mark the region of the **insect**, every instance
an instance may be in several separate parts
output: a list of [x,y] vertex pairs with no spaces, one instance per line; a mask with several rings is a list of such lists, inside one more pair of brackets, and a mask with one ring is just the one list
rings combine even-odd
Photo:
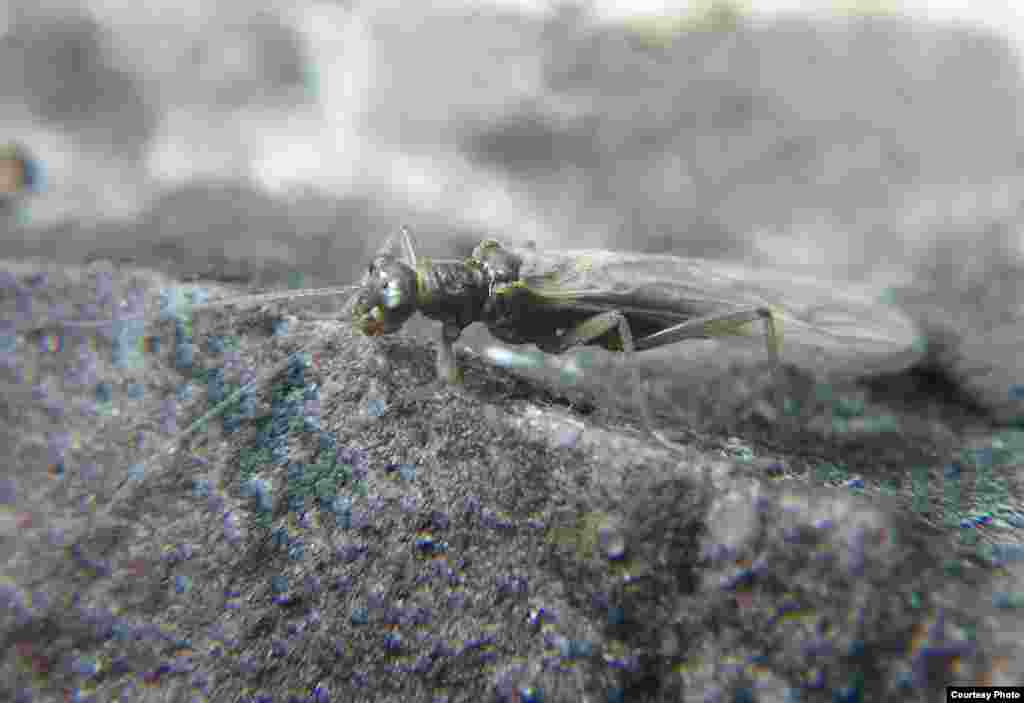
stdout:
[[[481,321],[498,341],[514,345],[532,344],[547,354],[563,354],[581,345],[594,345],[629,355],[673,350],[686,340],[749,336],[762,327],[767,358],[804,365],[824,363],[856,375],[906,368],[920,356],[915,325],[903,313],[854,287],[840,288],[816,280],[736,265],[676,257],[602,251],[542,251],[534,247],[506,247],[493,240],[483,240],[465,260],[433,260],[419,254],[417,241],[405,227],[377,250],[359,284],[258,294],[186,305],[190,314],[228,306],[246,307],[299,298],[347,296],[339,317],[370,338],[398,332],[416,312],[441,323],[437,352],[437,377],[446,384],[458,384],[462,376],[453,346],[468,325]],[[173,453],[178,443],[221,413],[242,394],[264,385],[288,367],[288,358],[261,371],[171,439],[158,454]],[[113,324],[110,320],[61,321],[61,325],[98,328]],[[120,317],[120,323],[153,317],[141,313]],[[653,423],[646,416],[648,426],[661,443],[674,446],[653,429]],[[500,363],[509,356],[490,355]]]
[[716,262],[659,255],[630,254],[599,250],[546,252],[532,247],[506,247],[493,240],[482,241],[463,261],[432,261],[417,254],[417,243],[405,227],[374,258],[350,306],[351,323],[363,333],[374,337],[398,331],[416,311],[442,323],[436,367],[440,378],[456,383],[460,376],[452,345],[471,322],[484,322],[495,339],[510,344],[535,344],[543,353],[560,354],[580,345],[594,344],[612,351],[631,353],[668,347],[680,341],[750,335],[758,323],[763,326],[768,357],[776,360],[787,359],[806,366],[818,362],[856,376],[906,367],[919,357],[916,325],[900,311],[853,286],[842,288],[806,277]]
[[[442,323],[437,344],[437,375],[443,382],[458,383],[462,377],[452,346],[469,324],[482,321],[496,340],[513,345],[533,344],[546,354],[561,354],[586,344],[625,354],[667,352],[670,358],[679,341],[752,335],[759,324],[763,328],[767,359],[787,361],[821,376],[836,378],[905,370],[923,354],[915,324],[902,312],[855,286],[838,287],[812,278],[724,263],[661,255],[633,254],[600,250],[540,251],[535,247],[506,247],[493,240],[483,241],[462,261],[432,261],[419,255],[412,232],[406,228],[387,241],[375,257],[349,307],[352,326],[372,338],[398,331],[416,311]],[[662,445],[679,448],[656,429],[647,403],[650,381],[634,385],[640,410],[650,432]],[[492,348],[490,358],[500,364],[528,366],[534,362],[507,350]]]

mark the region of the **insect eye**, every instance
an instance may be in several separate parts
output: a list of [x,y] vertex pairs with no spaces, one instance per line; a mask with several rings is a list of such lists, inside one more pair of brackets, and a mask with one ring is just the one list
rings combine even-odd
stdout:
[[381,292],[381,299],[384,306],[391,309],[397,308],[403,304],[405,298],[399,282],[394,280],[388,280]]

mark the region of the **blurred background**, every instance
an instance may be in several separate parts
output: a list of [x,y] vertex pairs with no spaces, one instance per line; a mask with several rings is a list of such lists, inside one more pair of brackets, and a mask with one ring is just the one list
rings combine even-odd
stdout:
[[989,328],[1013,316],[1020,300],[1015,277],[993,272],[1019,257],[1022,164],[1020,51],[1024,22],[1010,2],[931,3],[669,2],[558,4],[533,0],[410,2],[164,2],[10,0],[0,8],[0,143],[20,144],[34,159],[34,181],[6,199],[0,257],[39,255],[73,262],[102,257],[173,271],[278,285],[298,270],[307,285],[352,281],[369,249],[404,223],[411,225],[429,254],[463,254],[483,236],[547,247],[601,247],[751,261],[884,286],[911,284],[927,299],[940,289],[956,299],[983,296]]

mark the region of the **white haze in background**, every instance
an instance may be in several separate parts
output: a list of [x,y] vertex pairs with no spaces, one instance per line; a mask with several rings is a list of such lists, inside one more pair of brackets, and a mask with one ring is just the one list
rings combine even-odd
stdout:
[[[782,13],[797,13],[817,15],[833,15],[837,9],[841,11],[859,5],[866,8],[877,7],[927,21],[969,24],[983,26],[1008,35],[1020,46],[1024,46],[1024,11],[1017,0],[934,0],[907,2],[876,0],[859,3],[854,0],[847,2],[832,0],[747,0],[739,3],[753,14],[768,17]],[[695,7],[706,7],[709,3],[696,3],[667,0],[592,0],[592,6],[596,15],[603,19],[620,20],[642,15],[669,15]],[[497,5],[512,8],[520,8],[539,14],[548,12],[551,6],[550,0],[496,0]]]
[[[249,181],[278,196],[311,188],[336,197],[362,195],[436,213],[452,223],[546,246],[600,246],[608,243],[615,212],[580,212],[570,183],[564,186],[565,207],[537,205],[508,175],[469,162],[458,153],[447,132],[456,114],[498,115],[526,99],[544,100],[540,57],[529,58],[536,38],[522,37],[523,47],[508,47],[514,68],[479,79],[473,71],[495,72],[496,66],[487,46],[474,46],[471,35],[455,50],[418,41],[418,23],[432,22],[446,7],[460,9],[481,4],[453,0],[425,5],[398,2],[334,3],[260,3],[258,12],[276,14],[303,36],[311,60],[310,96],[306,104],[244,105],[234,110],[176,98],[194,86],[182,85],[176,69],[192,42],[210,37],[220,25],[244,22],[258,11],[249,2],[168,2],[124,3],[117,0],[90,0],[86,7],[108,33],[112,62],[136,69],[158,101],[157,124],[140,163],[42,127],[15,113],[7,115],[5,126],[35,148],[47,168],[49,191],[31,204],[32,221],[40,226],[70,218],[132,218],[162,192],[202,178]],[[766,261],[820,268],[838,260],[854,260],[860,242],[828,235],[843,228],[820,212],[810,212],[793,227],[751,233],[753,251]],[[1016,207],[1012,200],[984,188],[958,190],[954,199],[937,186],[908,201],[908,224],[918,230],[933,221],[946,224]],[[433,80],[443,85],[443,98],[433,103],[425,97],[413,115],[389,115],[386,109],[396,89],[388,83],[388,65],[402,48],[392,25],[405,23],[406,36],[421,62],[425,96]],[[966,2],[903,6],[910,15],[937,20],[982,23],[1020,35],[1021,19],[1010,3]],[[229,32],[206,63],[213,83],[229,84],[234,70],[244,77],[254,45],[232,41]],[[646,2],[614,3],[601,0],[592,4],[596,17],[615,20],[637,13],[677,12],[684,3]],[[833,3],[754,2],[753,13],[829,10]],[[551,11],[551,3],[526,0],[496,0],[492,6],[541,14]],[[407,140],[403,119],[423,133]],[[931,212],[921,211],[921,202],[934,206]],[[899,276],[878,271],[882,278]]]
[[[383,60],[368,27],[374,20],[388,22],[409,13],[375,2],[353,8],[337,2],[278,7],[261,3],[260,12],[273,12],[303,35],[311,59],[313,104],[273,107],[244,106],[234,111],[172,99],[180,89],[176,68],[192,41],[209,36],[218,23],[242,22],[254,14],[247,3],[159,2],[131,5],[110,0],[91,0],[86,9],[108,30],[116,64],[132,66],[165,102],[141,171],[138,164],[119,162],[115,155],[70,140],[26,120],[4,120],[6,128],[35,149],[47,171],[47,191],[31,204],[31,220],[40,227],[68,219],[131,219],[162,191],[199,179],[249,180],[276,195],[309,187],[334,196],[368,194],[385,201],[389,194],[415,208],[442,213],[456,223],[509,232],[541,241],[553,241],[526,199],[517,196],[508,178],[471,165],[445,143],[427,144],[418,151],[374,139],[370,107],[388,98],[374,95],[377,67]],[[210,67],[217,82],[229,81],[233,70],[247,71],[247,46],[231,44],[229,36]],[[507,87],[513,99],[539,90],[539,76],[522,74],[524,85]]]

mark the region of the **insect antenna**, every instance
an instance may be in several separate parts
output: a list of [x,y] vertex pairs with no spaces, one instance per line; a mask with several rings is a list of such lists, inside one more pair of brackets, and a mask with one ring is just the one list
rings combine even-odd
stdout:
[[403,225],[398,232],[386,237],[376,251],[375,256],[394,256],[411,267],[415,268],[419,259],[417,252],[419,245],[410,228]]
[[315,340],[290,353],[282,360],[257,374],[255,378],[237,389],[193,421],[186,427],[165,441],[143,461],[133,464],[125,477],[118,482],[108,496],[103,507],[95,510],[90,516],[90,523],[94,526],[110,516],[118,507],[131,498],[131,493],[124,494],[126,489],[138,488],[158,473],[150,469],[176,453],[181,443],[202,429],[208,422],[221,416],[230,409],[244,395],[262,387],[272,379],[286,370],[296,359],[317,351],[328,343],[328,337],[323,337]]
[[[183,306],[182,312],[187,314],[234,306],[245,308],[272,302],[314,297],[326,297],[343,294],[358,288],[358,284],[313,289],[295,290],[246,295],[193,304],[189,303]],[[165,310],[158,313],[143,313],[124,316],[111,320],[51,320],[43,322],[42,325],[50,324],[76,328],[98,328],[124,321],[158,320],[174,316],[175,310]]]
[[[186,427],[160,443],[159,447],[140,462],[131,465],[126,475],[115,484],[101,506],[96,506],[87,520],[94,527],[107,521],[115,510],[132,498],[129,489],[138,488],[158,474],[153,468],[175,454],[181,443],[204,428],[206,424],[230,411],[245,395],[254,392],[285,371],[296,359],[317,351],[327,344],[329,337],[323,336],[289,353],[280,361],[259,372],[252,378],[204,412]],[[179,319],[183,316],[191,317],[193,313],[235,306],[246,308],[274,302],[303,298],[326,297],[350,293],[360,286],[356,284],[341,286],[251,294],[198,303],[184,303],[177,307],[172,305],[156,313],[123,316],[113,320],[58,320],[55,324],[88,329],[100,329],[126,321],[161,321]],[[307,317],[337,319],[337,315],[303,315]],[[353,294],[343,307],[348,309],[355,298]],[[268,341],[262,346],[271,345],[274,341]]]

